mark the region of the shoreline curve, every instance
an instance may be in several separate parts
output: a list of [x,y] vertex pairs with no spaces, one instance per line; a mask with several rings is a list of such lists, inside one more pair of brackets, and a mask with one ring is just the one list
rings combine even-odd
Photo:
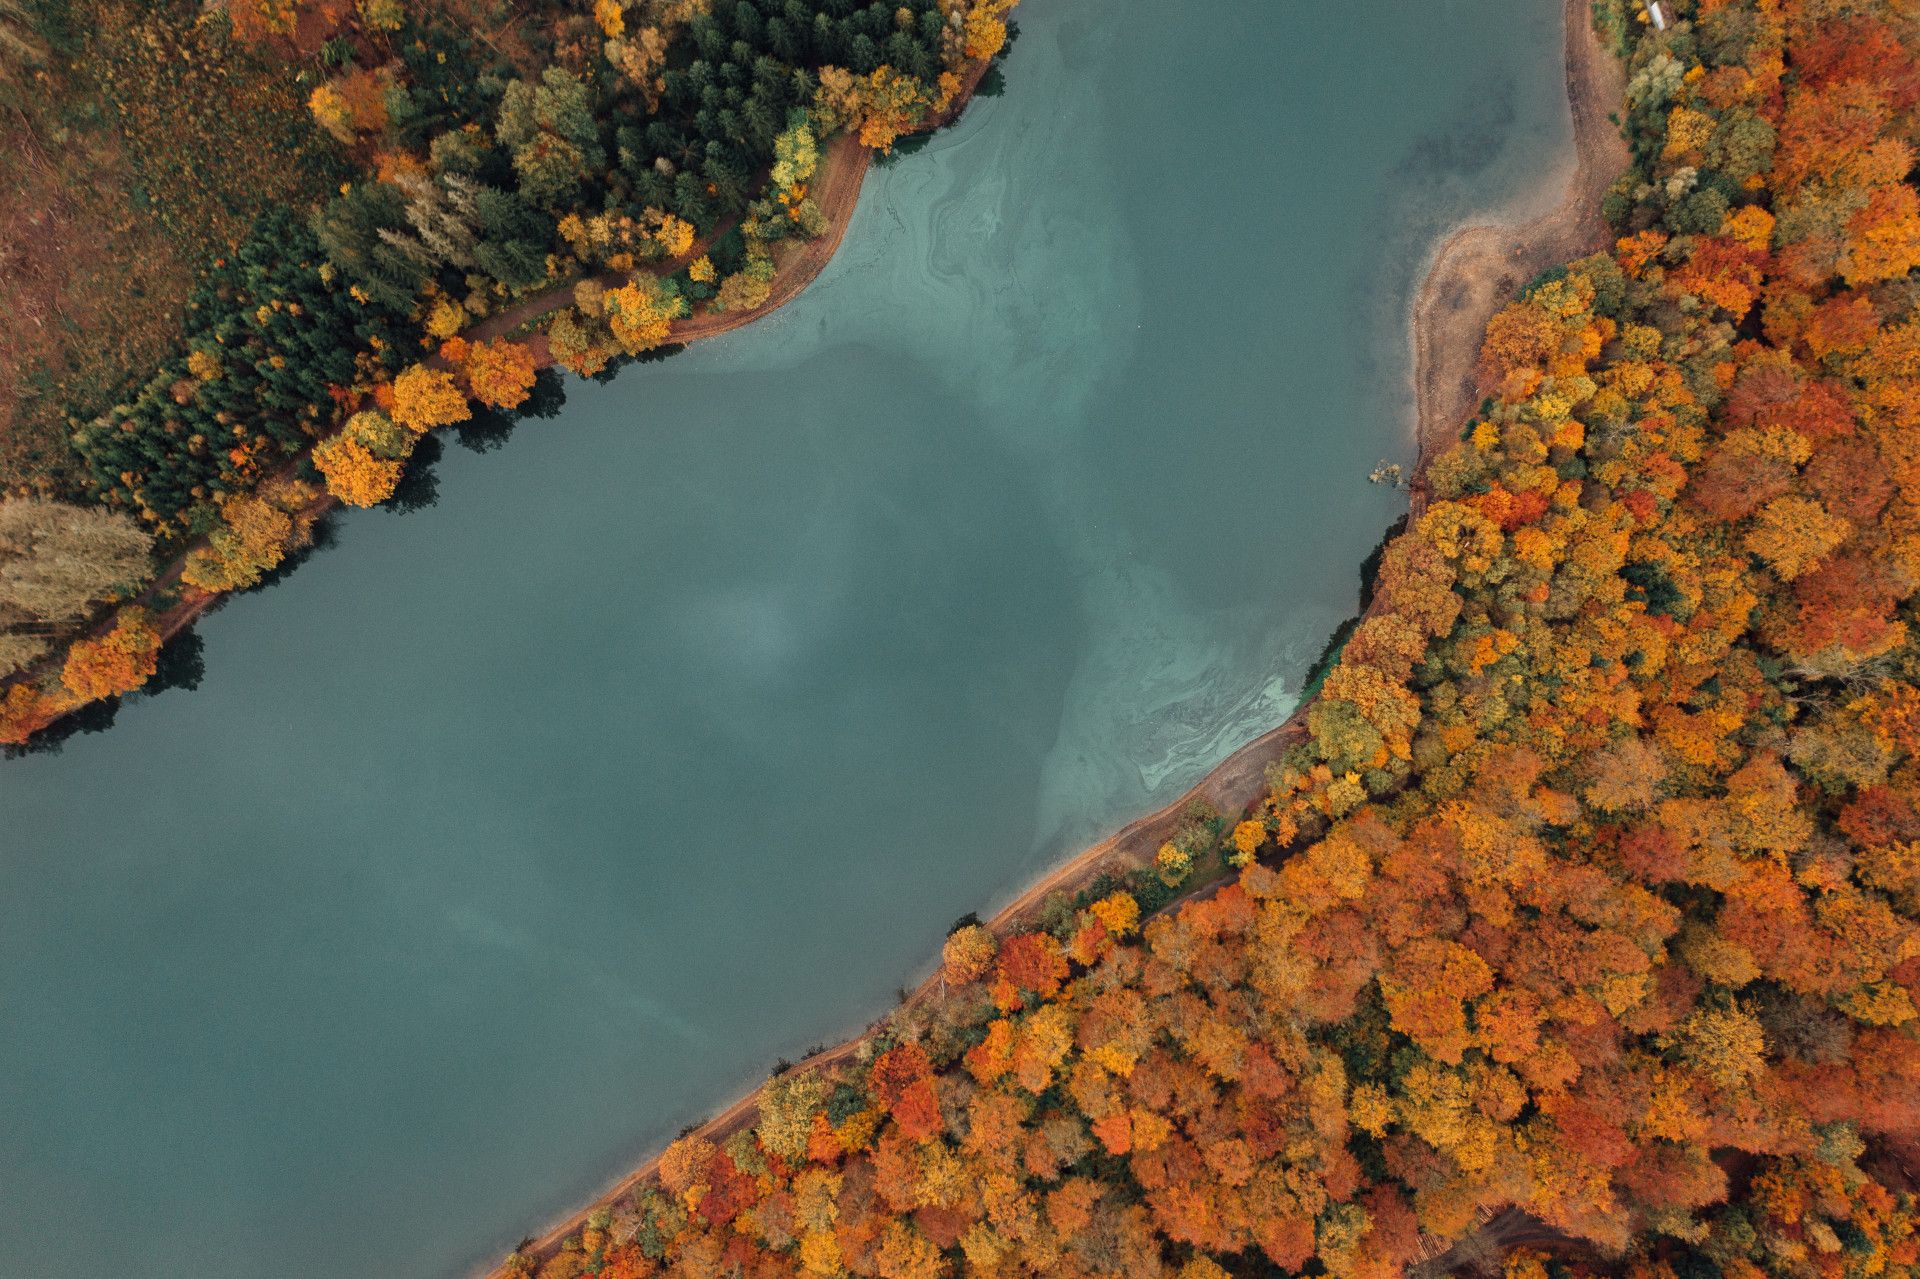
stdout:
[[1544,271],[1605,246],[1609,232],[1600,212],[1601,199],[1630,162],[1629,147],[1612,117],[1624,99],[1625,71],[1594,30],[1587,0],[1563,0],[1565,87],[1573,125],[1573,148],[1560,198],[1544,211],[1527,217],[1525,198],[1470,216],[1437,240],[1429,254],[1408,319],[1408,338],[1413,354],[1413,431],[1418,447],[1417,469],[1450,439],[1478,403],[1475,368],[1486,323],[1525,284]]
[[[815,239],[798,243],[779,259],[769,295],[756,306],[726,313],[709,310],[675,320],[664,346],[678,347],[719,336],[747,326],[786,305],[813,283],[836,253],[849,228],[874,152],[845,132],[824,146],[814,185],[814,197],[827,221],[827,229]],[[555,366],[541,322],[573,302],[576,280],[549,288],[475,324],[460,335],[470,341],[484,341],[532,328],[519,339],[532,349],[538,370]],[[149,606],[157,597],[179,586],[189,555],[208,543],[201,537],[183,547],[162,572],[132,599],[118,602],[96,622],[60,647],[0,680],[0,696],[15,685],[33,683],[63,660],[72,643],[106,634],[121,605]],[[151,621],[164,646],[244,591],[193,592],[156,614]],[[990,57],[973,62],[949,105],[912,132],[927,135],[957,122],[996,60]],[[684,267],[735,224],[728,218],[686,253],[655,268],[654,274],[670,273]],[[307,526],[344,506],[340,500],[324,490],[294,517]],[[96,702],[86,701],[63,708],[12,746],[29,746],[33,737]],[[310,446],[284,464],[276,474],[290,477],[311,454]],[[628,277],[607,272],[597,277],[611,288]],[[427,363],[446,368],[443,358],[435,355]]]

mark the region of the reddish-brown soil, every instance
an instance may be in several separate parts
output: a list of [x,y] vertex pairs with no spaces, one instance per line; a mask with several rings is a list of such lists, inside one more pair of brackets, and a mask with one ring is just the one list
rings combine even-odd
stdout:
[[[133,181],[119,139],[108,129],[46,137],[47,119],[32,119],[12,105],[0,109],[0,294],[8,303],[7,323],[0,326],[0,488],[26,490],[49,482],[59,488],[72,482],[66,424],[57,408],[72,396],[116,384],[133,370],[153,365],[178,338],[177,303],[191,287],[192,273],[156,222],[133,208],[127,192]],[[109,332],[115,340],[103,347],[98,336]]]
[[828,221],[828,229],[817,238],[795,244],[778,262],[778,271],[767,299],[759,307],[735,312],[704,311],[673,325],[672,341],[688,342],[717,336],[750,323],[790,301],[814,281],[837,250],[849,224],[873,153],[845,134],[827,146],[810,192]]
[[[821,237],[787,245],[777,259],[777,270],[768,298],[757,307],[722,313],[705,309],[673,323],[669,341],[682,344],[718,336],[751,323],[792,300],[814,280],[839,247],[852,215],[873,153],[845,134],[826,146],[810,192],[829,223]],[[485,340],[526,330],[573,301],[573,283],[554,287],[487,318],[464,334],[471,340]],[[651,269],[661,276],[675,274],[733,226],[729,219],[686,254]],[[525,335],[543,367],[553,362],[541,333]],[[593,277],[609,287],[623,278],[611,272]]]
[[[844,134],[825,147],[811,194],[828,221],[828,229],[817,239],[788,246],[777,260],[777,272],[768,297],[757,307],[722,313],[706,311],[675,322],[669,341],[682,344],[715,337],[752,323],[791,301],[819,275],[842,241],[854,210],[873,152]],[[482,321],[464,334],[471,340],[485,340],[535,327],[548,315],[573,301],[573,283],[548,289]],[[176,637],[226,597],[187,590],[184,598],[159,611],[150,621],[165,641]],[[928,130],[944,127],[960,116],[990,64],[982,61],[972,68],[949,106],[923,126]],[[187,555],[202,542],[185,548],[134,602],[150,607],[155,599],[178,586]],[[731,227],[728,220],[687,254],[652,268],[663,276],[677,272]],[[61,656],[56,650],[0,685],[41,678]],[[544,334],[534,331],[525,336],[542,368],[552,364]],[[339,504],[325,493],[302,512],[305,518],[319,518]],[[97,621],[89,634],[101,634],[112,625],[110,613]],[[293,475],[302,459],[295,459],[280,470],[283,477]],[[603,283],[616,284],[620,278],[610,273],[599,277]]]
[[[872,153],[844,135],[826,147],[814,185],[814,195],[830,225],[820,237],[791,246],[780,259],[769,297],[758,307],[723,313],[704,312],[675,322],[669,341],[682,344],[715,337],[752,323],[790,301],[817,277],[844,238]],[[484,340],[525,329],[573,300],[573,284],[553,288],[494,315],[467,331],[470,340]],[[163,639],[175,638],[226,597],[189,591],[187,597],[158,612],[151,620]],[[146,605],[178,584],[187,553],[183,551],[134,602]],[[535,332],[525,337],[542,368],[552,364],[543,333]],[[323,495],[305,509],[305,516],[318,518],[339,504],[331,495]],[[705,241],[688,254],[655,268],[661,274],[673,274],[705,248]],[[14,680],[35,678],[45,673],[49,662],[60,660],[56,652],[22,671]],[[289,477],[299,466],[298,458],[281,469]],[[111,627],[110,615],[95,627],[96,634]],[[605,284],[617,282],[618,276],[599,276]],[[708,241],[725,232],[724,223]]]

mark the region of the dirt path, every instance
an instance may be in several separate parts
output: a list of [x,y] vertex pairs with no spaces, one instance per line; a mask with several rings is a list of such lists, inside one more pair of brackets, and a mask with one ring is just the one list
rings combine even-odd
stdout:
[[828,220],[828,229],[816,239],[800,242],[779,259],[771,294],[759,307],[737,312],[704,312],[674,323],[670,341],[689,342],[717,336],[750,323],[788,303],[814,281],[840,246],[850,222],[873,154],[851,137],[843,134],[827,147],[809,192]]
[[[727,312],[704,310],[673,322],[668,342],[682,344],[712,338],[750,324],[789,302],[815,280],[839,247],[849,226],[873,153],[846,134],[836,137],[823,151],[810,193],[828,222],[827,229],[816,239],[789,242],[777,251],[776,272],[768,298],[757,307]],[[462,334],[470,341],[482,341],[514,333],[534,351],[539,368],[554,364],[543,332],[519,333],[574,302],[575,282],[554,287],[487,318]],[[704,253],[737,223],[728,217],[684,255],[646,269],[659,277],[671,276]],[[609,271],[589,277],[610,288],[624,284],[629,276]]]
[[1409,320],[1415,360],[1416,431],[1423,457],[1450,442],[1480,399],[1474,371],[1485,325],[1494,312],[1540,272],[1606,245],[1609,232],[1599,213],[1602,198],[1629,161],[1628,146],[1609,117],[1624,101],[1624,70],[1593,30],[1587,0],[1565,0],[1567,91],[1573,119],[1575,159],[1566,167],[1564,195],[1549,211],[1529,219],[1494,216],[1457,228],[1438,245]]

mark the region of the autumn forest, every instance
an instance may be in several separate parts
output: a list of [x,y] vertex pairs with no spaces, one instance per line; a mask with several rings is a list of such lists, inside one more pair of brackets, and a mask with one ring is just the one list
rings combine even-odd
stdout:
[[[1920,192],[1920,5],[1886,0],[1596,0],[1591,21],[1627,80],[1616,118],[1631,157],[1604,197],[1605,246],[1532,279],[1485,325],[1472,415],[1418,466],[1406,525],[1382,545],[1365,611],[1329,658],[1251,809],[1183,811],[1155,852],[991,922],[967,916],[945,937],[934,979],[849,1045],[779,1068],[748,1105],[673,1142],[634,1182],[500,1263],[501,1279],[951,1279],[1238,1279],[1498,1274],[1507,1279],[1892,1279],[1920,1274]],[[0,740],[32,750],[78,709],[136,690],[164,668],[164,646],[220,597],[271,581],[298,560],[328,508],[395,502],[417,452],[443,434],[538,410],[550,366],[591,378],[777,307],[838,243],[862,166],[955,117],[1009,42],[1012,0],[605,0],[513,6],[356,0],[233,0],[211,20],[189,5],[0,0],[5,104],[23,117],[79,110],[85,76],[128,137],[151,135],[158,95],[249,95],[289,141],[272,185],[181,112],[177,169],[144,179],[173,219],[150,286],[124,308],[123,368],[50,339],[6,389],[15,421],[0,451]],[[323,68],[291,96],[271,69],[303,58]]]
[[752,1126],[681,1139],[658,1160],[657,1177],[599,1207],[556,1244],[514,1256],[508,1275],[720,1275],[1391,1276],[1493,1267],[1512,1279],[1897,1276],[1920,1270],[1913,1174],[1920,1135],[1920,659],[1911,633],[1920,474],[1908,473],[1920,410],[1920,198],[1909,180],[1920,130],[1920,17],[1900,5],[1701,0],[1658,30],[1637,5],[1598,4],[1594,18],[1629,70],[1622,118],[1633,160],[1606,197],[1611,247],[1539,277],[1489,323],[1477,373],[1486,398],[1453,445],[1425,460],[1408,529],[1385,547],[1370,610],[1343,646],[1264,802],[1239,822],[1196,814],[1151,867],[1095,885],[1004,934],[967,922],[946,939],[936,998],[913,1001],[849,1053],[782,1073],[761,1092]]

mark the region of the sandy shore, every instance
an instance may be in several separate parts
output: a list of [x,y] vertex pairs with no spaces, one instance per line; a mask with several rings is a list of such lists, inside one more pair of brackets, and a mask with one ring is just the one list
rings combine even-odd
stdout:
[[1587,0],[1565,0],[1565,51],[1567,91],[1574,129],[1574,156],[1555,179],[1564,184],[1562,198],[1545,213],[1532,217],[1482,214],[1438,242],[1410,316],[1410,339],[1414,355],[1415,428],[1422,460],[1450,442],[1480,399],[1474,369],[1486,324],[1496,310],[1539,273],[1607,245],[1610,236],[1599,211],[1603,196],[1628,163],[1629,148],[1609,115],[1620,110],[1624,99],[1624,69],[1601,43],[1591,24]]

